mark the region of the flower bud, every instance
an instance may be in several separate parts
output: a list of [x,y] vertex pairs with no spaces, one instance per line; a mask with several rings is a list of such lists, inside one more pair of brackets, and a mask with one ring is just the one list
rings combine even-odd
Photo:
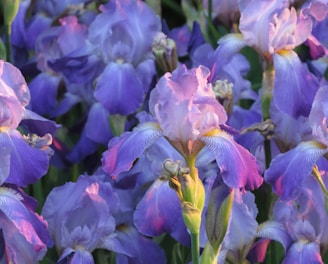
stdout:
[[233,84],[229,82],[226,80],[217,80],[214,85],[213,88],[213,90],[217,99],[224,107],[227,113],[230,114],[232,113],[234,101],[233,88]]
[[159,67],[164,73],[167,72],[171,72],[176,69],[178,64],[178,60],[176,46],[175,41],[167,37],[164,33],[160,32],[155,36],[152,47],[152,51],[156,58],[156,61]]
[[232,206],[234,198],[234,189],[227,186],[223,183],[221,183],[217,180],[214,184],[211,193],[206,218],[206,230],[209,241],[215,253],[218,251],[225,235],[230,221]]
[[1,0],[0,5],[1,5],[3,14],[4,22],[5,25],[11,25],[17,13],[19,6],[20,1],[18,0]]

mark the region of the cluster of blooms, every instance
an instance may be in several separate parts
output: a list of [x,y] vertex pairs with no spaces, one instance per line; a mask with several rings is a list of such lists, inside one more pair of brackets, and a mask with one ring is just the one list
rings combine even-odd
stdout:
[[[1,263],[127,263],[323,263],[328,254],[328,5],[328,0],[211,0],[181,1],[181,6],[170,1],[113,0],[108,1],[76,0],[57,1],[47,0],[0,0],[0,9],[4,24],[0,26],[0,257]],[[179,24],[179,17],[166,16],[166,5],[181,16],[184,24]]]

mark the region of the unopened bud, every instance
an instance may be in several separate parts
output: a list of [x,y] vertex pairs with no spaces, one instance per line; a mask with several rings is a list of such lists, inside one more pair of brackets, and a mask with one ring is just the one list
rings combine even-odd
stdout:
[[224,107],[227,113],[230,114],[232,113],[234,101],[233,88],[233,84],[229,82],[226,80],[217,80],[214,85],[213,88],[213,90],[217,99]]
[[156,58],[156,62],[161,70],[165,73],[166,72],[172,72],[177,67],[178,63],[178,58],[176,49],[176,45],[173,39],[168,38],[164,33],[160,32],[155,37],[152,46],[152,51]]

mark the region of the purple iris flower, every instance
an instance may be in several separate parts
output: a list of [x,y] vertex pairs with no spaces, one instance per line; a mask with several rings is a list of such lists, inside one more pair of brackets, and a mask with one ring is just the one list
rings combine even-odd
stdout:
[[[304,181],[303,188],[299,195],[295,201],[285,201],[277,200],[274,205],[273,212],[273,220],[262,224],[258,230],[258,235],[262,237],[279,241],[283,246],[285,250],[285,255],[282,263],[323,263],[321,256],[321,249],[325,249],[328,244],[326,199],[317,180],[312,177],[307,177]],[[324,171],[320,171],[323,183],[327,187],[327,173]]]
[[124,115],[133,113],[140,107],[144,99],[145,94],[149,90],[152,79],[156,72],[153,56],[151,52],[151,47],[155,34],[160,31],[161,25],[159,19],[150,7],[143,2],[129,0],[117,1],[111,1],[100,7],[101,13],[97,15],[91,24],[89,30],[89,40],[95,47],[95,52],[105,64],[105,68],[98,78],[96,83],[95,94],[96,99],[112,114],[119,114]]
[[[0,117],[0,135],[1,155],[0,163],[1,167],[0,176],[0,183],[3,184],[4,182],[16,184],[20,186],[25,186],[35,182],[41,178],[47,172],[49,163],[49,158],[53,154],[49,146],[52,142],[52,137],[56,127],[54,122],[45,119],[30,111],[24,108],[30,103],[30,93],[24,78],[19,70],[11,64],[0,60],[0,98],[1,102]],[[17,129],[23,119],[25,119],[26,128],[30,128],[27,135],[22,135]],[[45,126],[45,130],[37,126]],[[39,132],[39,135],[35,134]]]
[[225,263],[226,258],[236,262],[241,261],[245,259],[252,244],[256,237],[256,233],[258,226],[256,219],[258,212],[255,202],[255,197],[252,193],[248,192],[241,192],[238,190],[234,190],[234,199],[232,207],[230,219],[227,231],[224,238],[222,242],[222,247],[218,257],[218,263]]
[[47,251],[47,247],[51,247],[53,244],[48,230],[46,221],[35,212],[38,203],[32,197],[28,196],[19,188],[12,185],[2,185],[0,188],[0,221],[1,261],[3,263],[36,263],[42,260]]
[[[60,19],[61,26],[52,27],[40,34],[36,42],[36,52],[38,56],[38,67],[41,73],[34,78],[29,84],[32,96],[31,109],[41,114],[45,114],[55,116],[62,114],[69,110],[73,105],[81,101],[91,104],[95,101],[91,84],[103,68],[103,64],[92,52],[92,46],[88,44],[87,38],[88,32],[88,27],[78,22],[78,18],[74,16],[69,16]],[[61,83],[65,84],[66,92],[61,102],[57,102],[57,96]],[[39,103],[41,99],[47,102],[43,104]]]
[[[293,49],[306,41],[311,34],[313,21],[320,10],[313,4],[297,13],[294,7],[288,8],[288,2],[283,0],[275,1],[240,0],[238,3],[241,13],[239,28],[242,34],[229,34],[219,40],[219,53],[223,54],[227,57],[234,54],[243,47],[248,46],[255,48],[269,64],[273,64],[275,72],[273,95],[273,99],[279,109],[296,118],[301,115],[308,116],[314,96],[317,90],[319,85],[317,80],[302,63],[296,53]],[[328,8],[328,5],[322,5],[322,8]],[[259,8],[261,11],[260,15],[258,12]]]
[[231,57],[228,53],[229,60],[225,54],[220,52],[219,48],[214,49],[208,44],[200,45],[196,48],[191,56],[192,58],[193,66],[203,65],[207,67],[211,70],[211,74],[208,79],[214,85],[215,82],[219,80],[221,81],[225,81],[232,84],[232,90],[233,94],[232,103],[237,103],[241,99],[249,99],[256,100],[258,96],[257,96],[256,92],[251,89],[251,83],[244,78],[250,69],[250,64],[244,56],[240,54],[235,54]]
[[110,176],[115,177],[120,173],[131,168],[135,159],[139,157],[143,152],[161,137],[165,137],[185,159],[195,158],[201,149],[206,145],[207,149],[212,152],[220,169],[224,182],[229,186],[239,188],[253,189],[259,187],[262,182],[262,178],[259,174],[255,158],[243,147],[235,142],[232,136],[220,128],[227,120],[227,116],[223,107],[216,99],[211,85],[206,81],[210,73],[208,68],[201,66],[189,70],[182,64],[172,73],[166,73],[158,82],[156,86],[151,92],[149,104],[150,111],[157,122],[146,122],[139,125],[131,132],[125,132],[119,137],[112,139],[108,145],[108,149],[103,155],[103,168]]
[[[125,214],[127,198],[117,194],[109,182],[103,181],[105,174],[96,173],[98,174],[93,176],[83,175],[78,178],[77,182],[70,182],[58,187],[54,188],[48,196],[42,210],[42,214],[49,224],[49,229],[51,234],[54,238],[57,250],[60,255],[59,261],[70,260],[70,263],[95,263],[91,253],[98,248],[110,250],[118,254],[118,263],[125,263],[124,261],[136,259],[147,262],[152,259],[159,263],[164,263],[165,259],[164,254],[155,243],[139,234],[135,228],[129,224],[126,220],[118,216],[118,221],[116,221],[116,215]],[[71,198],[67,200],[68,195]]]
[[303,141],[295,147],[287,152],[278,155],[273,159],[269,168],[265,173],[265,180],[273,186],[273,190],[284,200],[296,199],[301,190],[305,179],[310,175],[314,165],[316,165],[320,158],[328,152],[327,112],[328,86],[323,86],[317,92],[309,117],[309,122],[312,129],[312,140],[307,141]]
[[54,188],[48,196],[42,210],[42,214],[48,223],[50,232],[55,241],[57,249],[62,258],[66,257],[69,253],[74,252],[74,258],[78,258],[90,260],[92,251],[98,248],[108,248],[106,244],[111,235],[115,230],[115,221],[113,214],[117,209],[119,201],[117,195],[114,193],[110,184],[99,181],[96,177],[86,176],[80,176],[76,183],[71,182],[59,187]]

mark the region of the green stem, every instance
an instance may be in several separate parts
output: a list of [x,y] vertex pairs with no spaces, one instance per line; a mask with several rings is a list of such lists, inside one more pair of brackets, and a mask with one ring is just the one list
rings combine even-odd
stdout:
[[199,264],[199,259],[200,255],[199,250],[199,231],[198,233],[192,234],[191,235],[191,241],[192,257],[192,263],[195,264]]
[[11,25],[4,25],[5,29],[5,39],[6,55],[6,59],[8,62],[12,62],[12,56],[11,39]]

